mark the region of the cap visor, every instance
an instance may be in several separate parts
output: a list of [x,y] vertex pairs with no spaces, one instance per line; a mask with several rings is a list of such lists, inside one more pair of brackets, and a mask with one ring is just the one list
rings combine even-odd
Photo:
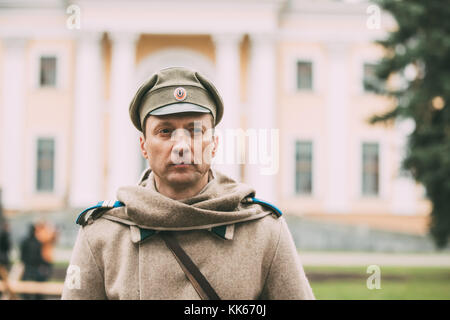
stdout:
[[151,115],[163,115],[179,113],[186,112],[195,112],[206,113],[210,113],[212,112],[208,109],[204,107],[197,105],[189,103],[174,103],[176,104],[172,104],[164,106],[154,110],[149,113]]

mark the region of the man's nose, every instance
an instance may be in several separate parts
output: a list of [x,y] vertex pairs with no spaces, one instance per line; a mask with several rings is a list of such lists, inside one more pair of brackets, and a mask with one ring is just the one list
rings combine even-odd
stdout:
[[177,163],[185,162],[190,162],[190,138],[191,137],[186,134],[182,133],[176,133],[173,137],[175,141],[174,145],[172,149],[172,162]]
[[188,143],[184,139],[179,141],[174,145],[173,150],[172,152],[180,156],[183,156],[184,153],[188,153],[190,151],[190,147]]

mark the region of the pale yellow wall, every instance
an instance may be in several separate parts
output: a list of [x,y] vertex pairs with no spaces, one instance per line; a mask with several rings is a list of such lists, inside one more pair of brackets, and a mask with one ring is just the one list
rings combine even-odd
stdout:
[[[36,137],[41,136],[51,136],[56,138],[55,179],[64,172],[67,178],[70,174],[72,147],[72,135],[73,105],[74,97],[73,93],[74,57],[75,49],[72,40],[30,40],[27,45],[26,64],[26,75],[27,83],[24,84],[26,92],[25,101],[25,107],[24,154],[26,165],[24,169],[25,177],[23,182],[24,202],[28,209],[37,208],[44,210],[56,209],[65,205],[70,179],[61,179],[59,185],[55,182],[56,192],[52,194],[36,193],[35,188],[36,154]],[[38,75],[38,70],[33,69],[39,67],[37,58],[41,49],[46,52],[49,48],[59,53],[62,59],[58,60],[58,68],[62,68],[61,73],[63,79],[59,79],[62,86],[58,88],[37,88],[35,79]]]
[[341,33],[350,32],[367,32],[368,30],[367,25],[366,27],[367,20],[366,16],[360,16],[360,17],[349,15],[341,15],[332,13],[327,15],[323,14],[318,15],[314,14],[289,14],[285,16],[283,20],[280,21],[280,26],[282,29],[301,30],[299,31],[307,30],[321,33],[330,34],[337,30]]
[[[370,117],[374,115],[386,112],[391,106],[387,98],[378,96],[370,93],[365,93],[362,89],[362,70],[364,62],[372,62],[382,56],[383,52],[376,46],[370,44],[352,45],[349,54],[348,67],[351,85],[350,90],[351,94],[349,104],[349,121],[350,131],[355,135],[348,138],[353,147],[349,149],[350,153],[349,158],[350,163],[349,167],[353,169],[349,171],[351,184],[351,213],[378,214],[386,213],[391,211],[390,205],[392,200],[392,192],[391,188],[394,176],[397,169],[394,146],[395,138],[393,129],[391,125],[372,125],[367,122]],[[379,183],[379,195],[375,197],[361,196],[361,146],[362,142],[375,142],[379,143],[380,160],[379,164],[380,168]],[[386,173],[387,181],[382,175]]]
[[136,58],[136,64],[138,64],[147,56],[160,50],[172,47],[183,47],[197,51],[215,62],[215,51],[211,36],[207,35],[141,35],[137,45]]
[[[289,212],[300,214],[324,213],[324,195],[328,182],[329,161],[326,121],[326,93],[328,86],[329,55],[326,46],[320,43],[311,43],[295,41],[284,41],[279,44],[277,58],[278,74],[277,79],[278,105],[277,119],[280,130],[280,173],[278,177],[280,206]],[[372,115],[387,112],[393,105],[388,98],[362,92],[362,65],[364,61],[371,62],[382,56],[382,52],[378,46],[370,44],[350,45],[342,61],[348,71],[349,93],[347,122],[349,133],[346,150],[348,159],[347,170],[349,179],[342,185],[347,185],[349,197],[349,214],[384,214],[392,212],[393,198],[393,184],[398,172],[399,154],[395,146],[395,132],[392,125],[371,125],[367,121]],[[313,177],[314,193],[310,196],[292,195],[294,179],[288,177],[294,174],[294,159],[284,159],[288,157],[294,157],[294,138],[312,140],[314,145],[313,162],[314,172]],[[363,141],[374,141],[380,144],[380,195],[374,198],[361,196],[361,145]],[[295,78],[288,74],[294,66],[296,54],[300,57],[310,55],[322,65],[313,71],[313,77],[320,77],[320,85],[312,92],[295,91]],[[429,202],[421,197],[421,189],[418,185],[416,192],[419,201],[417,214],[422,215],[429,213]]]
[[[286,181],[286,177],[294,175],[295,139],[320,139],[320,143],[314,142],[313,166],[326,169],[327,151],[326,139],[322,138],[326,136],[325,117],[325,96],[319,91],[306,92],[295,90],[296,82],[295,73],[289,74],[295,66],[296,57],[305,54],[324,54],[324,50],[320,44],[300,42],[287,41],[279,44],[277,52],[277,121],[280,132],[280,169],[278,177],[280,205],[288,212],[304,213],[309,212],[323,212],[323,193],[320,189],[314,196],[296,196],[292,195],[295,179]],[[312,179],[315,186],[325,186],[326,180],[326,175],[324,171],[319,169],[320,175]],[[324,70],[320,70],[320,77],[324,78]],[[319,75],[314,73],[313,78]]]
[[[372,140],[380,143],[380,156],[384,158],[385,162],[381,162],[380,174],[386,174],[386,178],[380,176],[382,189],[380,196],[373,198],[360,196],[360,183],[353,183],[352,197],[351,199],[352,207],[350,212],[357,214],[383,214],[392,210],[392,205],[394,193],[394,181],[398,177],[400,158],[400,154],[396,146],[396,136],[395,129],[392,122],[388,123],[381,123],[374,125],[368,124],[368,119],[374,115],[380,115],[385,113],[392,109],[395,105],[393,100],[389,98],[363,92],[356,84],[360,84],[361,68],[364,61],[372,62],[376,61],[382,57],[384,53],[380,46],[373,44],[361,44],[352,46],[349,57],[350,61],[350,65],[349,70],[353,85],[351,89],[351,97],[349,106],[352,117],[349,118],[351,122],[351,131],[362,137],[358,140]],[[419,208],[417,214],[421,215],[429,213],[429,205],[425,199],[421,199],[420,185],[415,189],[415,196],[419,201]],[[358,147],[350,148],[352,154],[350,157],[351,161],[350,168],[359,168],[356,161],[361,161],[360,146],[360,142]],[[361,175],[360,170],[352,170],[350,179],[354,182],[359,180]]]
[[[216,54],[215,46],[210,35],[156,35],[142,34],[139,39],[136,50],[136,66],[144,59],[150,55],[162,50],[170,48],[180,48],[180,47],[194,50],[208,58],[215,64]],[[250,44],[248,35],[244,35],[240,44],[239,50],[240,58],[240,84],[241,82],[240,92],[241,102],[247,102],[247,96],[248,69]],[[110,43],[106,37],[104,44],[105,58],[105,73],[106,85],[108,88],[109,78],[110,52]],[[107,98],[109,95],[109,91],[107,88],[106,94]]]

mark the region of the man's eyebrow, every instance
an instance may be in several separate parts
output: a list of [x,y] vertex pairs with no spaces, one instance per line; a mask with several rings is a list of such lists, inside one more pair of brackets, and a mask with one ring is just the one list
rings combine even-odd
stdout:
[[[164,121],[162,121],[156,124],[155,125],[153,129],[156,129],[162,126],[171,126],[171,127],[175,126],[173,122],[166,120]],[[188,127],[195,126],[196,123],[200,124],[201,127],[206,128],[205,124],[200,120],[197,120],[190,122],[184,125],[184,127]]]
[[196,124],[197,123],[203,126],[204,126],[203,121],[199,120],[195,120],[197,121],[190,122],[185,126],[191,126]]
[[173,123],[169,121],[164,121],[157,123],[155,126],[155,128],[161,126],[173,126]]

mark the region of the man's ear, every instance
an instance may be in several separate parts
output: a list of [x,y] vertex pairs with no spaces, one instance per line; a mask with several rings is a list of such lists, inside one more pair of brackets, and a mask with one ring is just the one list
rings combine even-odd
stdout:
[[144,136],[142,134],[139,139],[141,152],[142,154],[145,159],[148,159],[149,155],[146,149],[146,140]]

